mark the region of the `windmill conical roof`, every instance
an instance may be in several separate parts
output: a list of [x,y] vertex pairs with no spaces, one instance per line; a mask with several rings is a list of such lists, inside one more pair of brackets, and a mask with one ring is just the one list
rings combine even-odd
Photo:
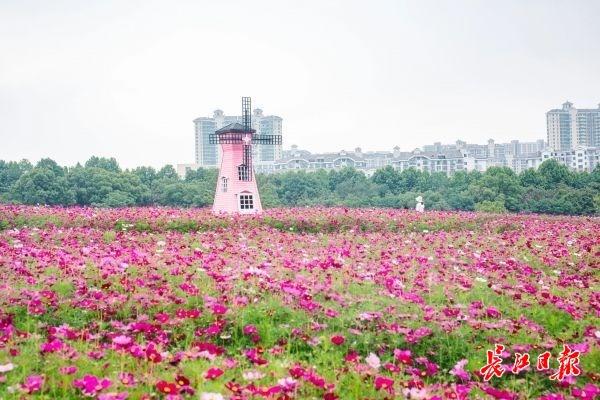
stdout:
[[253,129],[247,130],[243,125],[237,122],[235,122],[227,125],[216,131],[215,132],[216,134],[231,133],[244,133],[249,132],[253,133],[256,131]]

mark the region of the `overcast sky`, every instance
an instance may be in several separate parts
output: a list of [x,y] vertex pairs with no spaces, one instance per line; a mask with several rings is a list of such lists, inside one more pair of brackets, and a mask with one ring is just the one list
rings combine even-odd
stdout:
[[67,166],[95,155],[116,157],[123,167],[194,162],[194,117],[210,116],[217,107],[229,114],[239,114],[242,96],[252,96],[253,105],[283,118],[284,149],[293,144],[314,151],[334,151],[362,146],[363,150],[389,150],[396,144],[406,151],[436,141],[447,143],[460,139],[483,143],[489,138],[531,140],[545,137],[545,112],[568,99],[581,108],[596,108],[600,102],[600,1],[516,0],[479,1],[323,0],[182,1],[0,0],[0,160],[52,158]]

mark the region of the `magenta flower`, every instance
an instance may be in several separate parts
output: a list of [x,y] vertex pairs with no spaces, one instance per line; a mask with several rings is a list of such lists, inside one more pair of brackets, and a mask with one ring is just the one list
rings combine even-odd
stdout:
[[253,335],[258,333],[258,329],[254,325],[248,324],[249,325],[245,325],[243,329],[243,333],[246,335]]
[[571,390],[571,394],[576,398],[583,399],[594,399],[600,396],[600,389],[598,386],[591,383],[588,383],[582,388],[573,387]]
[[454,367],[450,370],[450,374],[454,375],[455,376],[465,382],[470,380],[470,374],[466,371],[464,369],[465,365],[468,363],[468,359],[462,359],[456,363]]
[[106,378],[99,378],[95,376],[91,375],[86,375],[81,379],[73,381],[73,386],[81,390],[84,395],[93,397],[97,395],[97,393],[111,386],[112,384],[110,380]]
[[394,380],[387,377],[381,376],[376,376],[374,382],[375,389],[378,390],[384,389],[390,393],[393,393]]
[[57,339],[53,339],[40,345],[40,351],[43,353],[52,353],[57,352],[63,349],[65,344],[61,341]]
[[394,356],[396,360],[403,364],[408,365],[412,365],[412,352],[409,350],[405,350],[395,349],[394,352]]
[[343,344],[345,342],[345,338],[343,336],[339,335],[335,335],[331,337],[331,341],[334,345],[338,346]]
[[204,376],[206,379],[213,380],[217,378],[223,374],[224,372],[220,368],[212,367],[205,372]]
[[228,311],[228,308],[225,306],[219,303],[216,303],[212,305],[211,308],[213,315],[218,315],[216,316],[223,315]]
[[492,318],[499,318],[501,317],[501,313],[500,312],[497,308],[493,307],[489,307],[486,309],[486,313],[487,317]]
[[126,392],[122,392],[118,393],[114,392],[110,392],[112,393],[101,394],[98,396],[98,400],[125,400],[128,398],[129,394]]
[[60,373],[66,375],[71,375],[77,372],[77,367],[72,365],[70,366],[64,366],[59,369]]
[[22,384],[21,385],[22,390],[27,393],[29,394],[34,393],[40,391],[42,386],[44,382],[44,377],[39,375],[31,375],[26,378],[24,383]]

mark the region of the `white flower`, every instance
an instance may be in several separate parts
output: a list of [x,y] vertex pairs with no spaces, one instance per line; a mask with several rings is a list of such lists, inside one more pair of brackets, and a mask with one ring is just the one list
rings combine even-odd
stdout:
[[7,363],[9,364],[1,365],[0,366],[0,373],[5,373],[10,371],[14,369],[15,367],[15,365],[11,363]]
[[380,368],[381,364],[379,357],[373,353],[370,353],[365,359],[366,362],[372,369],[377,370]]
[[224,397],[220,394],[219,393],[203,392],[200,396],[200,400],[224,400]]
[[247,371],[242,373],[242,375],[244,379],[249,381],[262,379],[265,375],[265,374],[259,371]]

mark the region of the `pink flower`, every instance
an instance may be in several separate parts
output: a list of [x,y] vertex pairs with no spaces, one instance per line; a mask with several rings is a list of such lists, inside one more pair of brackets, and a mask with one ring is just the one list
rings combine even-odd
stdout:
[[468,359],[463,359],[459,361],[455,364],[455,365],[450,371],[450,373],[463,381],[468,381],[470,378],[470,374],[464,370],[465,365],[468,363]]
[[337,335],[335,335],[331,337],[331,341],[333,344],[338,346],[343,344],[345,342],[345,338],[343,336]]
[[278,384],[284,392],[292,392],[296,389],[298,384],[296,380],[294,378],[290,377],[286,377],[278,380]]
[[113,343],[120,346],[126,346],[132,343],[132,338],[128,336],[122,335],[121,335],[114,337],[112,340]]
[[306,370],[302,367],[298,365],[292,366],[289,370],[290,375],[295,378],[298,379],[304,376],[306,372]]
[[133,374],[131,373],[123,372],[119,374],[119,380],[124,386],[131,387],[136,386],[137,382]]
[[600,396],[600,388],[592,383],[588,383],[582,388],[573,387],[571,390],[571,394],[576,398],[585,399],[594,399]]
[[86,375],[81,379],[73,381],[73,386],[81,390],[84,395],[89,396],[96,396],[97,393],[111,386],[111,381],[106,378],[99,379],[98,377],[91,375]]
[[357,362],[359,359],[359,354],[355,351],[350,351],[345,355],[344,360],[347,362]]
[[34,393],[40,391],[41,388],[44,382],[44,377],[43,377],[39,375],[31,375],[26,378],[25,382],[21,385],[22,390],[27,393],[29,394]]
[[370,353],[365,359],[365,361],[371,368],[375,370],[379,370],[381,363],[379,357],[373,353]]
[[59,369],[59,370],[61,374],[67,375],[71,375],[77,372],[77,367],[75,366],[64,366]]
[[213,315],[223,315],[228,311],[227,307],[219,303],[214,303],[211,308]]
[[384,389],[393,394],[393,390],[394,380],[383,376],[377,376],[374,381],[375,389],[378,390]]
[[243,333],[246,335],[253,335],[258,333],[256,326],[249,324],[250,325],[245,325],[243,329]]
[[40,347],[40,351],[43,353],[52,353],[57,352],[63,349],[64,345],[65,344],[61,341],[57,339],[53,339],[53,340],[41,344]]
[[205,372],[204,377],[207,379],[213,380],[217,378],[223,374],[224,372],[220,368],[212,367]]
[[238,366],[238,362],[236,359],[232,358],[227,358],[223,360],[223,366],[224,364],[225,368],[230,369],[236,368]]
[[552,393],[550,394],[544,395],[538,398],[538,400],[565,400],[564,396],[561,394],[556,393]]
[[488,307],[486,310],[486,315],[490,318],[500,318],[501,316],[501,314],[499,310],[494,307]]
[[112,393],[101,394],[98,396],[98,400],[123,400],[127,399],[129,394],[126,392],[122,392],[118,393],[114,392],[110,392]]
[[518,399],[518,395],[514,393],[494,388],[495,387],[487,387],[484,389],[485,393],[486,393],[496,399],[501,400],[514,400]]
[[412,365],[412,354],[410,350],[405,350],[395,349],[394,351],[394,355],[395,359],[403,364],[408,365]]

